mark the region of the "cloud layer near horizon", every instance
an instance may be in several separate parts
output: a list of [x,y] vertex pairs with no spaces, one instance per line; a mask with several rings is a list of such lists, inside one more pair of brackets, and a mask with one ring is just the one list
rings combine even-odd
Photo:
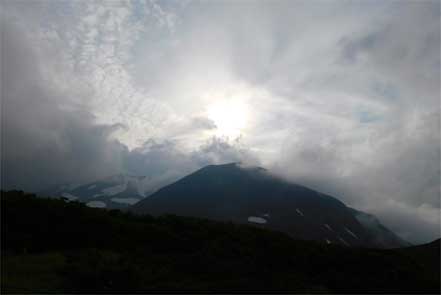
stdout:
[[[208,164],[235,161],[262,165],[284,178],[332,194],[351,206],[376,214],[388,226],[405,238],[415,242],[428,241],[440,236],[440,5],[438,1],[406,2],[316,2],[312,1],[242,2],[160,2],[139,0],[103,2],[3,1],[1,10],[2,112],[2,188],[37,190],[56,184],[85,182],[121,172],[155,176],[158,182],[166,183]],[[238,133],[228,125],[228,115],[232,120],[240,107],[239,116],[245,117]],[[219,105],[228,110],[210,117],[209,109]]]

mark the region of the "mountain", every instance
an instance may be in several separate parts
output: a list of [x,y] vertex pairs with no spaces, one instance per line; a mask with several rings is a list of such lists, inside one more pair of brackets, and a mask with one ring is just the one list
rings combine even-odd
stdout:
[[164,214],[174,214],[182,216],[190,216],[246,224],[252,224],[259,227],[281,231],[287,233],[295,239],[314,240],[329,244],[338,244],[348,246],[357,246],[381,248],[392,248],[406,245],[382,225],[381,239],[375,228],[368,227],[359,221],[361,212],[350,208],[336,198],[310,189],[300,185],[292,184],[271,175],[263,168],[242,168],[238,163],[207,166],[159,190],[128,209],[139,214],[150,214],[156,216]]
[[235,293],[269,294],[274,293],[299,294],[331,293],[342,294],[440,294],[440,241],[414,247],[395,249],[374,249],[325,244],[320,242],[295,240],[283,233],[253,226],[171,215],[158,217],[133,215],[127,212],[90,208],[79,202],[67,202],[57,199],[40,198],[21,192],[1,192],[1,251],[0,294],[87,294],[214,293],[230,294]]
[[352,212],[356,219],[368,230],[370,235],[370,239],[374,240],[377,245],[382,248],[395,248],[411,246],[410,243],[401,238],[383,225],[381,223],[374,215],[351,208],[349,208]]
[[38,193],[41,195],[46,196],[63,197],[70,201],[74,201],[74,200],[86,203],[90,207],[117,209],[122,209],[134,204],[153,192],[151,190],[152,184],[150,178],[145,176],[136,176],[124,174],[119,174],[93,182],[77,186],[67,185],[57,187]]

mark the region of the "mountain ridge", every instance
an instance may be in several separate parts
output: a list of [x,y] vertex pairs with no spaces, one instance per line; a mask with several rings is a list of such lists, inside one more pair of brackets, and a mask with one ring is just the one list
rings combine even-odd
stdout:
[[158,215],[165,214],[172,214],[205,218],[239,223],[252,224],[256,226],[269,228],[287,233],[297,239],[315,240],[349,246],[357,246],[387,248],[391,248],[408,245],[395,237],[393,233],[382,225],[384,238],[379,242],[374,231],[361,224],[351,209],[335,197],[315,191],[304,186],[291,183],[270,174],[266,169],[259,167],[250,167],[242,168],[237,162],[219,165],[210,165],[202,168],[157,191],[129,208],[133,213]]
[[146,293],[174,293],[178,292],[195,293],[264,293],[310,294],[319,293],[354,294],[379,293],[402,294],[440,294],[439,240],[424,245],[390,250],[328,245],[313,241],[296,240],[286,234],[252,226],[190,217],[181,217],[170,215],[155,217],[147,215],[139,216],[117,210],[90,208],[79,202],[66,202],[56,199],[40,198],[18,191],[1,192],[1,263],[2,267],[0,284],[2,293],[32,294],[37,293],[83,294]]

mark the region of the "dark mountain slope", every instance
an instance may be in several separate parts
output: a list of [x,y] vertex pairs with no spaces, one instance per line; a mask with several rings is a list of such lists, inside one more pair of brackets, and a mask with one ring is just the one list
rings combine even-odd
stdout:
[[439,293],[439,277],[421,261],[420,256],[428,256],[422,260],[439,261],[439,253],[432,244],[407,249],[383,250],[344,247],[308,241],[297,241],[284,234],[254,227],[185,217],[165,216],[159,218],[134,216],[120,211],[89,208],[81,203],[39,198],[19,192],[1,193],[1,293],[109,293],[208,292],[230,293],[234,292],[341,293]]
[[351,208],[349,208],[357,220],[368,230],[370,238],[377,245],[381,248],[396,248],[412,246],[409,242],[405,241],[383,225],[380,222],[374,215],[370,214]]
[[377,240],[370,229],[362,225],[355,216],[353,211],[335,198],[312,190],[302,186],[289,183],[268,174],[264,168],[242,168],[237,164],[232,164],[207,166],[174,183],[163,188],[130,208],[134,213],[158,215],[169,213],[184,216],[190,216],[242,223],[252,224],[285,232],[297,239],[313,240],[350,246],[381,247],[393,247],[397,245]]

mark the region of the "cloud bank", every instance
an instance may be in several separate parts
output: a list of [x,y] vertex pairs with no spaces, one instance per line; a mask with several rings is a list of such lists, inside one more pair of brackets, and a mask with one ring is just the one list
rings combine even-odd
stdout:
[[1,171],[2,187],[35,190],[62,183],[80,183],[123,172],[153,176],[160,184],[176,179],[207,164],[235,161],[262,165],[284,178],[332,194],[351,206],[375,214],[388,226],[402,236],[417,243],[440,237],[440,5],[438,1],[404,2],[283,1],[230,3],[221,1],[211,2],[175,1],[162,2],[135,0],[104,2],[3,1],[1,5],[1,94]]

